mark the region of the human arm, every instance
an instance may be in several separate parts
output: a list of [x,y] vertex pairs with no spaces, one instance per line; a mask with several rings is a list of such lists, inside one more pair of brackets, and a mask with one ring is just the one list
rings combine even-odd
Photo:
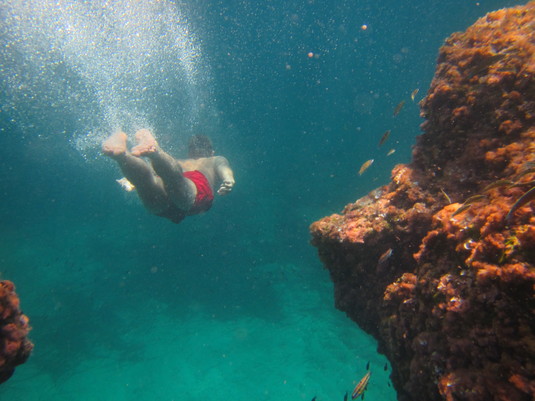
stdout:
[[219,179],[222,182],[217,192],[220,195],[225,195],[229,193],[232,189],[235,183],[233,172],[226,158],[221,156],[217,156],[215,162],[215,170]]

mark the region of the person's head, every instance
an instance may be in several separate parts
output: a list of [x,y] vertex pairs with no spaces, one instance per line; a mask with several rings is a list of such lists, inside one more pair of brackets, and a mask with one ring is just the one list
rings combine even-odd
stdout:
[[201,134],[197,134],[190,137],[188,145],[188,157],[194,159],[205,157],[211,157],[214,155],[214,151],[212,143],[210,139],[205,135]]

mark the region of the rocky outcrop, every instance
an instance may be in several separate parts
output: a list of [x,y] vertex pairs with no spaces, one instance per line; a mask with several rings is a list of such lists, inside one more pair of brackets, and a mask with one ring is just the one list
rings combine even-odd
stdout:
[[534,400],[535,393],[535,161],[535,1],[524,6],[500,10],[481,18],[465,32],[453,34],[440,50],[436,73],[427,96],[421,103],[422,116],[426,118],[414,149],[412,163],[393,168],[391,182],[349,205],[340,213],[324,218],[311,225],[312,242],[334,282],[336,306],[378,339],[379,350],[389,358],[393,367],[391,377],[400,400]]
[[28,318],[20,311],[20,302],[15,292],[15,288],[12,282],[7,281],[0,281],[0,383],[4,382],[10,378],[14,371],[15,367],[25,362],[30,355],[33,345],[26,337],[30,329],[28,322]]

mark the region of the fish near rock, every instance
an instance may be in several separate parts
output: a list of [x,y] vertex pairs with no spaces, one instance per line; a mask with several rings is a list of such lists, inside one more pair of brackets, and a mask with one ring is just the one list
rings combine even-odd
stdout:
[[374,161],[374,159],[370,159],[365,162],[364,162],[360,168],[358,173],[360,177],[373,163]]

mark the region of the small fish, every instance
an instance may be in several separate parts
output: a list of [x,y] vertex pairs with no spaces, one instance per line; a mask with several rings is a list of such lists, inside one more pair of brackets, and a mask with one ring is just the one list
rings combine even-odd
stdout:
[[451,199],[443,189],[441,188],[440,190],[441,192],[444,196],[450,205],[452,203]]
[[465,200],[464,205],[471,205],[471,204],[480,202],[487,199],[488,198],[486,195],[478,194],[479,195],[474,195]]
[[487,192],[491,190],[499,187],[512,185],[515,183],[514,182],[509,180],[503,179],[499,180],[498,180],[488,185],[484,188],[483,188],[482,192]]
[[418,88],[414,90],[413,91],[411,94],[411,100],[414,101],[417,94],[418,94],[419,90],[419,88]]
[[461,213],[471,207],[471,204],[463,204],[458,208],[454,212],[451,217],[453,217]]
[[369,370],[370,364],[369,360],[366,365],[366,370]]
[[384,371],[387,371],[388,369],[388,365],[386,362],[384,366]]
[[526,174],[534,173],[535,171],[535,167],[532,162],[528,162],[530,163],[526,163],[530,166],[524,166],[523,170],[520,173],[521,176],[528,175]]
[[364,393],[367,388],[369,380],[370,380],[371,372],[372,371],[368,371],[365,375],[359,382],[354,389],[352,393],[352,400],[356,399],[360,396],[364,396]]
[[316,401],[317,397],[318,396],[314,396],[311,401]]
[[393,116],[397,116],[399,114],[403,107],[405,103],[405,100],[402,100],[395,108],[393,112]]
[[388,130],[386,131],[385,131],[380,140],[378,146],[380,147],[386,142],[390,135],[391,131],[392,130]]
[[134,190],[135,190],[135,186],[126,178],[124,177],[120,179],[117,179],[116,182],[120,184],[120,185],[125,191],[130,192]]
[[391,149],[387,154],[386,156],[389,156],[395,153],[396,150],[395,149]]
[[347,401],[348,399],[348,393],[347,390],[344,396],[344,401]]
[[506,222],[510,222],[512,218],[515,211],[529,202],[535,199],[535,187],[533,187],[517,200],[508,213],[505,218]]
[[374,160],[375,159],[371,159],[362,164],[358,173],[360,175],[361,175],[373,164]]
[[524,176],[531,173],[535,172],[535,168],[534,166],[530,166],[531,164],[531,162],[526,163],[527,166],[524,166],[523,170],[522,170],[516,178],[516,180],[518,180]]
[[[379,266],[380,265],[387,261],[392,255],[393,254],[393,250],[394,249],[390,248],[388,250],[383,253],[380,257],[378,261]],[[369,362],[368,365],[369,367]]]
[[535,186],[535,180],[532,180],[532,181],[520,183],[520,182],[514,183],[509,187],[513,188],[518,188],[527,187],[531,188],[531,187]]

